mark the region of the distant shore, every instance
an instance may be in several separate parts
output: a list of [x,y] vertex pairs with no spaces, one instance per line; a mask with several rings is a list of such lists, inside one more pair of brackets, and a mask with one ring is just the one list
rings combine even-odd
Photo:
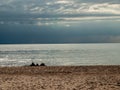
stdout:
[[103,65],[99,66],[31,66],[13,67],[0,67],[0,89],[3,90],[120,90],[120,65],[106,65],[108,66]]

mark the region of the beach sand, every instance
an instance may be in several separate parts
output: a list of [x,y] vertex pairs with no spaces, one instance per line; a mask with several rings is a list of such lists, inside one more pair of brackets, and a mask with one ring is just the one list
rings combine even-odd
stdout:
[[120,66],[44,66],[34,67],[26,66],[24,67],[0,67],[0,90],[120,90]]

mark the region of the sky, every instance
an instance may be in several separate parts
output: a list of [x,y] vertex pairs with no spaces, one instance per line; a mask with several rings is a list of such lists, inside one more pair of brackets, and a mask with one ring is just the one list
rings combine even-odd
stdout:
[[0,44],[11,44],[42,43],[119,43],[120,41],[120,0],[0,0]]

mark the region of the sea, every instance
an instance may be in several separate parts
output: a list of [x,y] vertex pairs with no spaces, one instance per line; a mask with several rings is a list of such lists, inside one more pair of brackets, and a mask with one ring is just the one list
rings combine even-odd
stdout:
[[73,66],[90,65],[120,65],[120,43],[89,43],[85,44],[1,44],[0,47],[0,66],[24,66],[29,65],[33,62],[37,64],[37,63],[39,64],[44,63],[48,66]]

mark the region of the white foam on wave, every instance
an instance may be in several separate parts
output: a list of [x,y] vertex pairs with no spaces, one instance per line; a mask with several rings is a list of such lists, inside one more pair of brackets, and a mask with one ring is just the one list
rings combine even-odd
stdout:
[[11,61],[15,61],[17,60],[5,58],[0,58],[0,62],[7,62]]
[[4,58],[0,58],[0,62],[5,60],[4,59]]

